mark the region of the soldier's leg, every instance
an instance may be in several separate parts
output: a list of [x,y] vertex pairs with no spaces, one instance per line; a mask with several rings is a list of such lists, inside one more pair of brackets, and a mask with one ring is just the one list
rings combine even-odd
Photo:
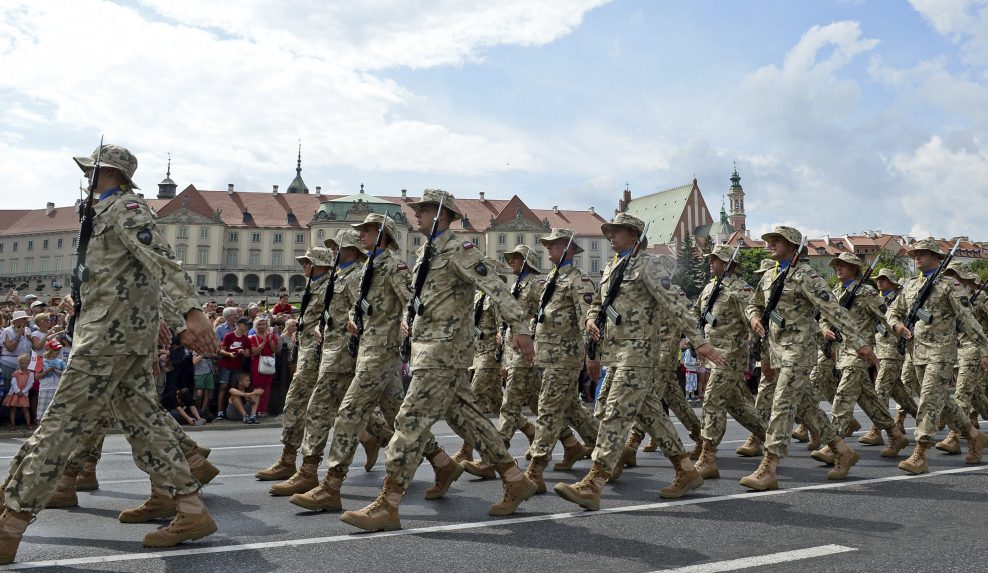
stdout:
[[[731,390],[728,394],[726,404],[727,411],[741,426],[763,439],[767,423],[759,416],[750,392],[743,378],[743,373],[738,372],[733,374],[733,384]],[[713,445],[718,445],[723,437],[723,432],[720,438]]]
[[481,410],[486,415],[497,415],[503,398],[500,377],[500,367],[494,368],[478,368],[474,370],[471,385],[471,390],[475,395]]
[[599,464],[604,472],[611,474],[623,454],[626,440],[633,424],[638,420],[638,416],[646,395],[653,383],[652,377],[655,372],[651,369],[637,369],[612,367],[607,371],[605,383],[609,383],[609,390],[606,403],[603,407],[603,414],[592,458],[595,464]]
[[523,409],[528,399],[531,387],[531,378],[535,372],[535,368],[512,367],[508,369],[507,381],[502,402],[499,413],[499,418],[497,426],[499,432],[505,440],[510,440],[516,430],[526,426],[530,422],[523,414]]
[[304,458],[317,458],[317,465],[321,461],[343,397],[353,377],[353,372],[332,372],[327,370],[320,372],[319,378],[307,405],[304,425],[305,429],[302,444],[302,454]]
[[283,410],[283,424],[281,441],[285,448],[297,451],[301,445],[305,428],[307,407],[318,378],[319,363],[313,350],[300,349],[296,370],[289,387]]
[[934,363],[925,365],[916,365],[916,374],[921,386],[915,435],[917,443],[926,444],[932,444],[939,429],[938,423],[941,414],[951,430],[962,433],[969,424],[969,419],[954,400],[949,396],[949,384],[951,380],[953,365]]
[[765,447],[767,452],[781,459],[786,457],[798,406],[803,399],[811,395],[809,376],[810,369],[798,366],[780,368],[777,372],[776,384],[766,435]]
[[573,368],[550,366],[544,369],[542,388],[539,401],[535,438],[530,448],[531,458],[550,456],[556,442],[567,425],[571,405],[576,398],[576,389],[573,378]]
[[832,424],[836,432],[840,435],[846,435],[847,431],[850,426],[855,406],[862,391],[862,377],[867,378],[867,370],[862,368],[850,367],[842,369],[842,375],[840,383],[837,388],[832,404]]
[[983,376],[984,372],[978,362],[966,361],[959,364],[954,399],[963,412],[969,416],[977,417],[978,413],[986,414],[985,384]]
[[468,443],[474,444],[486,463],[495,466],[515,463],[501,436],[487,418],[485,412],[480,408],[478,400],[465,380],[458,380],[451,389],[453,397],[445,412],[445,417],[451,428]]
[[759,416],[767,425],[772,413],[772,407],[777,381],[777,375],[770,380],[763,374],[760,379],[757,393],[755,399],[755,409]]
[[694,411],[687,401],[685,394],[680,387],[673,371],[660,371],[656,373],[665,384],[665,389],[663,395],[670,409],[682,423],[691,436],[696,441],[699,437],[701,427],[701,423]]

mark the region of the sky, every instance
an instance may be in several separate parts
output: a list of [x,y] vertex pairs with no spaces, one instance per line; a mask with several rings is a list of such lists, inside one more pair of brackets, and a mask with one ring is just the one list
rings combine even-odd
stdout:
[[0,14],[0,209],[43,208],[46,201],[68,206],[78,197],[81,174],[70,156],[90,154],[102,136],[133,151],[140,163],[135,179],[148,196],[154,196],[171,154],[171,173],[180,190],[186,187],[268,192],[275,183],[285,190],[292,179],[300,141],[304,182],[329,194],[351,194],[362,185],[379,196],[440,186],[459,197],[520,198],[534,208],[595,209],[609,217],[627,184],[635,197],[686,184],[695,176],[715,217],[735,163],[745,189],[748,226],[756,236],[776,224],[792,224],[813,236],[848,234],[867,230],[988,240],[982,224],[988,209],[988,0],[721,0],[508,0],[220,1],[194,0],[3,0]]

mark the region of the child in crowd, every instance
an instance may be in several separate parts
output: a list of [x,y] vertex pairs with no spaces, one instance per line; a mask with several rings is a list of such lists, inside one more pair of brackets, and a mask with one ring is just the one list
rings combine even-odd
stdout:
[[209,401],[210,395],[215,387],[212,359],[193,351],[193,356],[192,360],[194,369],[194,377],[196,393],[196,404],[200,412],[205,413],[209,411]]
[[21,410],[29,429],[34,429],[34,421],[31,416],[29,394],[34,381],[34,372],[28,369],[31,358],[31,354],[25,353],[18,356],[18,367],[12,374],[9,393],[4,400],[3,404],[9,408],[10,418],[10,426],[12,430],[16,430],[16,412],[18,408]]
[[192,395],[187,388],[181,388],[176,391],[176,404],[175,408],[171,410],[171,414],[179,424],[201,426],[205,425],[208,422],[200,414],[193,401]]
[[229,389],[229,405],[226,412],[227,419],[232,420],[242,419],[245,424],[255,424],[259,423],[256,418],[260,397],[264,390],[251,388],[250,372],[243,372],[239,374],[237,381],[237,387]]
[[222,340],[220,351],[219,370],[218,417],[223,418],[228,410],[227,397],[227,389],[235,387],[241,373],[247,373],[249,379],[250,365],[250,339],[247,334],[251,322],[245,318],[239,318],[236,323],[235,331],[227,333]]
[[48,341],[45,346],[45,352],[43,360],[43,369],[39,375],[40,381],[38,400],[37,420],[43,418],[57,388],[61,376],[65,369],[66,363],[61,357],[62,345],[57,338]]

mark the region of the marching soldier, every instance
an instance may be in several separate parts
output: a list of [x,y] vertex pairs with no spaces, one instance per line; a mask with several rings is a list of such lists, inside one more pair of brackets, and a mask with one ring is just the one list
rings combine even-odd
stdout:
[[[532,361],[532,345],[521,307],[511,296],[506,285],[495,276],[474,244],[460,239],[449,227],[451,222],[463,217],[450,193],[436,189],[426,189],[420,201],[408,203],[415,211],[419,232],[427,235],[430,241],[417,252],[416,272],[426,272],[415,306],[417,317],[411,325],[407,314],[401,325],[402,335],[411,336],[410,368],[412,380],[395,422],[395,434],[387,448],[387,475],[382,490],[376,500],[361,510],[345,512],[340,519],[365,531],[400,529],[399,505],[425,453],[440,451],[429,429],[443,416],[455,432],[475,445],[485,461],[494,464],[503,481],[504,495],[501,501],[490,508],[490,515],[508,515],[535,493],[536,486],[524,476],[493,426],[477,407],[475,398],[470,389],[468,368],[473,357],[461,350],[471,347],[474,333],[470,313],[474,290],[479,288],[489,296],[513,332],[512,342],[527,361]],[[444,491],[460,473],[444,469],[435,486]],[[432,257],[425,269],[420,266],[427,255]],[[462,472],[444,453],[449,465]]]
[[[777,373],[771,366],[769,346],[771,342],[766,339],[763,344],[759,367],[760,376],[754,403],[755,409],[759,418],[766,426],[771,416],[772,402],[776,386]],[[748,439],[735,450],[737,455],[745,457],[757,457],[763,455],[762,446],[764,442],[764,436],[758,436],[750,433]],[[769,257],[761,261],[759,268],[753,272],[761,282],[766,272],[775,270],[775,261]],[[760,288],[760,282],[756,289]]]
[[216,531],[216,525],[197,494],[201,484],[193,477],[175,435],[169,431],[157,399],[149,361],[159,335],[159,293],[167,291],[187,328],[176,333],[183,344],[205,354],[215,354],[217,346],[211,325],[202,312],[189,277],[176,262],[169,245],[156,226],[150,208],[133,190],[137,160],[128,150],[114,145],[103,145],[90,156],[73,158],[91,181],[89,197],[82,203],[82,225],[75,277],[79,284],[81,311],[74,318],[73,349],[60,384],[42,422],[11,460],[9,474],[4,484],[3,512],[0,516],[0,564],[12,563],[25,529],[48,502],[75,446],[101,430],[100,417],[109,410],[118,420],[135,453],[134,460],[177,504],[177,517],[166,527],[149,533],[143,538],[145,547],[164,547],[203,537]]
[[776,465],[786,456],[797,409],[801,420],[835,452],[835,468],[828,473],[828,479],[844,479],[859,457],[834,429],[819,406],[815,390],[809,386],[809,375],[814,363],[815,338],[818,328],[814,316],[816,311],[846,334],[845,339],[849,348],[856,348],[858,355],[876,364],[877,360],[870,346],[856,334],[848,313],[832,297],[825,282],[807,263],[797,260],[795,267],[789,270],[776,310],[784,319],[784,326],[763,324],[761,318],[776,282],[777,275],[788,268],[801,244],[802,237],[797,229],[778,225],[774,230],[763,235],[773,259],[778,263],[775,276],[765,275],[746,310],[750,324],[759,337],[769,337],[772,367],[779,373],[766,435],[765,454],[758,469],[741,480],[741,485],[757,490],[777,489]]
[[320,358],[316,335],[320,316],[323,312],[324,297],[333,260],[331,251],[327,248],[314,246],[309,248],[305,255],[296,258],[308,280],[302,300],[298,330],[296,334],[297,366],[286,397],[283,412],[281,441],[283,445],[282,454],[274,464],[255,473],[256,478],[262,481],[287,480],[296,473],[296,457],[304,435],[307,407],[317,380]]
[[[703,479],[695,470],[669,418],[645,397],[655,384],[655,353],[658,348],[659,308],[674,308],[675,297],[669,280],[654,257],[638,251],[645,225],[641,220],[620,212],[612,222],[600,226],[618,256],[605,267],[599,292],[595,295],[585,323],[586,334],[600,342],[600,362],[607,366],[605,385],[608,389],[591,468],[582,480],[573,485],[558,483],[554,489],[559,496],[586,509],[598,511],[603,487],[623,455],[626,437],[637,418],[657,437],[663,452],[673,464],[676,476],[673,483],[659,491],[662,498],[677,498],[702,485]],[[696,330],[696,324],[686,312],[675,316],[679,332],[686,332],[697,345],[697,354],[717,364],[723,364],[723,358]],[[602,306],[612,282],[620,279],[620,292],[609,309]],[[619,316],[621,320],[608,318],[606,327],[602,333],[594,320],[601,313]],[[588,360],[587,369],[593,379],[599,374],[599,365]],[[622,277],[615,272],[626,256],[627,264]]]

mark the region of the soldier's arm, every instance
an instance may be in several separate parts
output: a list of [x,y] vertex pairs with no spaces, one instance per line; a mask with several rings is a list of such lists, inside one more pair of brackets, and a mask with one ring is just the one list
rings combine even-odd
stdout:
[[[569,291],[573,303],[578,317],[584,317],[589,316],[596,292],[593,283],[587,275],[581,275],[579,278],[575,279]],[[582,330],[582,324],[580,324],[578,329]]]
[[768,274],[766,272],[761,278],[758,284],[754,289],[753,295],[749,300],[745,307],[743,314],[749,322],[755,318],[761,318],[763,312],[766,304],[761,282],[767,279]]
[[167,293],[163,292],[160,302],[160,310],[161,318],[171,331],[172,335],[176,336],[186,329],[186,323],[183,314],[178,311],[175,304]]
[[[879,293],[875,291],[870,291],[861,302],[866,305],[868,312],[874,317],[876,321],[884,326],[888,330],[892,329],[886,318],[886,314],[888,309]],[[871,331],[869,330],[865,335],[870,335]]]
[[503,319],[510,327],[514,335],[530,333],[521,305],[511,295],[506,285],[494,272],[494,268],[486,263],[477,248],[459,250],[451,263],[455,273],[463,279],[489,296],[491,301],[498,309]]
[[839,305],[822,278],[814,272],[789,277],[807,300],[820,310],[822,319],[835,326],[842,332],[849,347],[854,349],[858,349],[864,346],[868,346],[867,342],[858,335],[848,311]]
[[400,302],[400,306],[406,307],[412,296],[410,284],[411,284],[411,276],[408,265],[404,261],[396,260],[394,272],[389,273],[388,280],[390,287]]
[[906,298],[906,285],[903,285],[902,290],[888,309],[886,313],[886,319],[888,323],[893,326],[897,324],[904,323],[908,310]]
[[[737,316],[744,318],[746,309],[754,297],[755,293],[754,289],[743,280],[739,279],[733,285],[735,288],[730,289],[730,303],[735,311],[737,312]],[[744,332],[748,331],[750,327],[747,320],[744,320],[745,324]]]
[[953,291],[949,297],[951,307],[955,314],[960,320],[966,333],[971,337],[972,341],[981,348],[980,355],[983,357],[988,356],[988,338],[981,326],[975,318],[970,305],[969,298],[966,296],[961,297],[953,296]]
[[605,288],[603,279],[600,284],[600,288],[597,289],[592,298],[592,302],[587,310],[586,316],[588,321],[596,320],[596,318],[601,311],[603,297],[605,296],[604,289]]
[[672,331],[681,333],[692,341],[697,348],[707,343],[705,337],[700,333],[697,323],[686,306],[679,302],[678,297],[671,289],[671,281],[662,271],[659,265],[647,259],[643,261],[642,276],[646,287],[652,296],[660,305],[666,309],[666,313],[672,322]]

